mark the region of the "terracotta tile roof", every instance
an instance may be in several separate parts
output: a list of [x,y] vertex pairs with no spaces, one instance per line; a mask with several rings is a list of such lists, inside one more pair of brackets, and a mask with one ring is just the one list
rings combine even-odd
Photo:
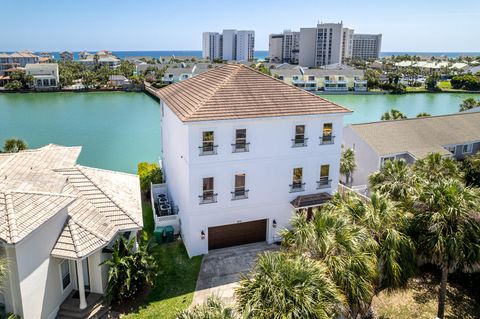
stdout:
[[183,122],[193,121],[224,120],[250,118],[289,116],[343,113],[352,112],[345,108],[306,91],[287,84],[241,64],[228,64],[222,67],[208,71],[189,79],[166,87],[156,91],[159,98],[165,102]]

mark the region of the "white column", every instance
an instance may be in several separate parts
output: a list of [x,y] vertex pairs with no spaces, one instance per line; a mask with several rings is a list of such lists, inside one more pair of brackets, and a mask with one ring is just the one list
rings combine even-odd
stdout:
[[80,304],[79,308],[84,310],[87,306],[85,294],[84,280],[83,273],[83,269],[82,260],[76,260],[77,270],[77,274],[78,288],[80,300]]

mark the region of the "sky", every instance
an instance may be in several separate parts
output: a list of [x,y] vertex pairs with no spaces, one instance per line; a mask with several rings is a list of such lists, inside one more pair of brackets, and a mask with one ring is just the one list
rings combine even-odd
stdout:
[[31,51],[92,50],[132,51],[149,50],[201,50],[201,35],[203,31],[220,31],[224,29],[247,29],[256,31],[255,50],[268,50],[268,35],[288,29],[298,30],[302,27],[314,27],[318,21],[329,22],[343,22],[345,27],[353,28],[358,33],[383,33],[382,51],[433,52],[480,52],[480,0],[402,0],[398,1],[356,0],[296,0],[245,0],[239,1],[221,0],[128,0],[84,0],[80,1],[66,0],[20,0],[14,1],[0,0],[2,27],[0,34],[0,52],[26,49]]

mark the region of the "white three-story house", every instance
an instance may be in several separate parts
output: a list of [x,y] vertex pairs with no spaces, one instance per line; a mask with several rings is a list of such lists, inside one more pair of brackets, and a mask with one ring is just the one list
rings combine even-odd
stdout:
[[323,204],[337,188],[339,177],[339,165],[341,149],[343,118],[349,110],[242,65],[230,64],[162,89],[156,92],[161,101],[163,154],[161,159],[170,198],[178,208],[181,235],[190,256],[204,254],[213,249],[263,241],[273,242],[278,239],[277,230],[287,226],[294,212],[299,209],[307,209]]

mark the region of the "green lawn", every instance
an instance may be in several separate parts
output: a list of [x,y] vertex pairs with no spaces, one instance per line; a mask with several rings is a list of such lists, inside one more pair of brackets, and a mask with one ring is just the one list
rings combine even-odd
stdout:
[[[173,319],[179,310],[186,309],[191,304],[202,259],[201,255],[190,259],[181,240],[172,243],[159,245],[155,247],[153,253],[159,264],[159,273],[155,285],[146,296],[138,298],[138,304],[134,306],[134,311],[122,316],[122,318],[131,319],[158,318]],[[150,236],[152,234],[154,225],[152,211],[151,207],[149,203],[143,203],[144,229]]]
[[443,90],[451,90],[452,88],[450,81],[441,81],[439,82],[438,83],[438,87]]
[[407,86],[406,88],[406,92],[428,92],[428,91],[424,86],[416,87]]

